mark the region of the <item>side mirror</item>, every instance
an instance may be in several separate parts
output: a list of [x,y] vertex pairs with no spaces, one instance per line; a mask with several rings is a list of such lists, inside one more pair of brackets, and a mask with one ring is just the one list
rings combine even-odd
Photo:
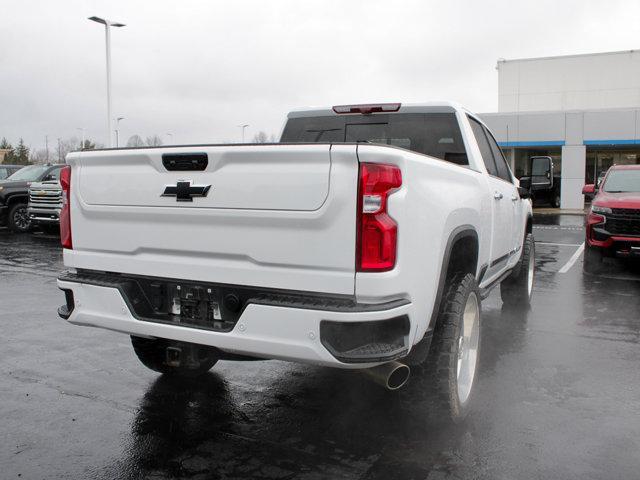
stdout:
[[547,156],[530,157],[531,184],[534,190],[541,189],[549,189],[553,187],[553,162],[551,157]]
[[521,177],[519,181],[519,186],[527,190],[530,190],[531,186],[531,177]]
[[594,194],[596,189],[594,184],[587,184],[583,187],[582,192],[582,194],[585,195],[590,195]]
[[525,199],[531,198],[531,193],[530,188],[526,187],[519,186],[518,188],[517,186],[518,193],[520,197],[520,198]]

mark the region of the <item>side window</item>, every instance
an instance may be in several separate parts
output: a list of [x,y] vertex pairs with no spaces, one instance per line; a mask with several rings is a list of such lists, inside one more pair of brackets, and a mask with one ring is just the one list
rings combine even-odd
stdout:
[[509,168],[506,162],[506,160],[501,150],[496,141],[489,131],[485,128],[485,132],[493,154],[498,173],[498,177],[508,182],[512,183],[512,179]]
[[494,161],[494,157],[489,144],[482,125],[471,117],[468,117],[475,138],[480,150],[484,164],[489,174],[494,176],[498,176],[497,168]]

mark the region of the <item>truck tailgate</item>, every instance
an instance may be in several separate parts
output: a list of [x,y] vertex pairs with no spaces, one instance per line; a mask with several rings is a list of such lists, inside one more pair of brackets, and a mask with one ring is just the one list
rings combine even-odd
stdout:
[[[355,145],[316,145],[208,146],[96,151],[69,154],[66,161],[72,165],[71,218],[73,250],[65,250],[65,264],[69,267],[218,283],[353,295],[354,291],[356,208],[358,166]],[[204,170],[175,170],[166,160],[189,154],[208,161]],[[191,201],[175,194],[179,182],[190,187],[207,188],[206,196],[193,196]]]

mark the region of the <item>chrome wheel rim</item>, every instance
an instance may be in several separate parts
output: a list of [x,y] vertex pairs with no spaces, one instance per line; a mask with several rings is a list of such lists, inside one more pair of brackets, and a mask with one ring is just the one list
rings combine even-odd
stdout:
[[28,229],[30,225],[30,221],[28,216],[26,207],[16,209],[14,213],[13,218],[13,222],[20,230],[24,230]]
[[467,299],[463,314],[463,320],[458,341],[457,378],[457,392],[460,403],[463,404],[467,401],[471,392],[475,378],[478,355],[480,320],[479,302],[476,293],[472,292]]
[[527,286],[528,292],[528,296],[531,297],[534,278],[534,266],[535,262],[533,245],[530,251],[528,269]]

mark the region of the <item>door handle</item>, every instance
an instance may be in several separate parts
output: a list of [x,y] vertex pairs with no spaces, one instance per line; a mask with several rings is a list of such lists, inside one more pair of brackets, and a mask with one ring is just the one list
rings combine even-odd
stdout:
[[494,199],[499,200],[501,200],[503,198],[503,194],[499,192],[494,192],[494,196],[493,194]]
[[512,201],[515,202],[517,201],[519,197],[515,195],[512,195],[511,198]]

